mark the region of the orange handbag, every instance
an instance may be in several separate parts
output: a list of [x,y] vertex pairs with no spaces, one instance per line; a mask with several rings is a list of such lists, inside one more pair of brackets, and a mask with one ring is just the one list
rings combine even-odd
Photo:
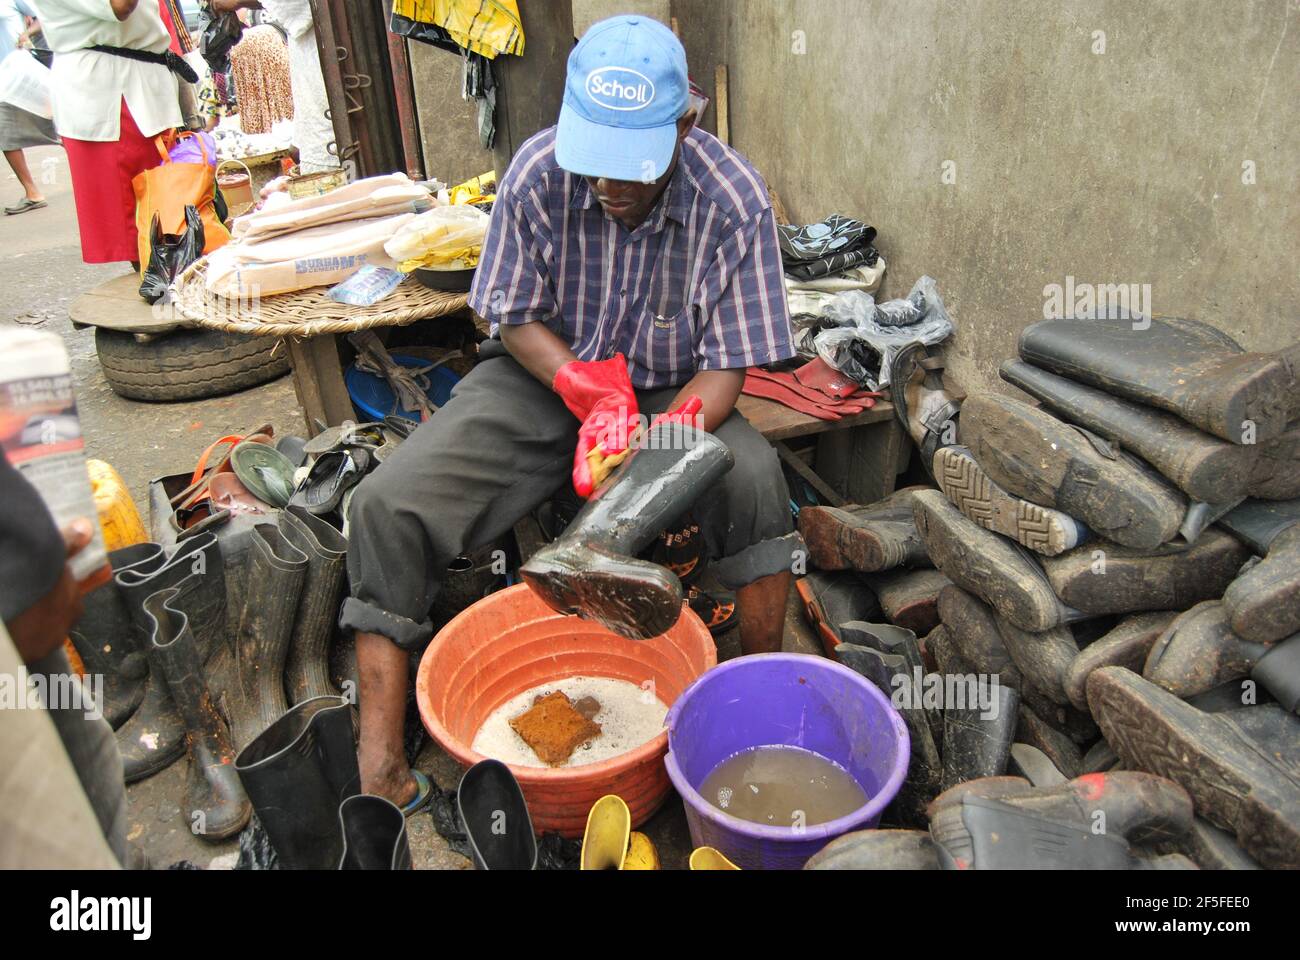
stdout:
[[[230,241],[230,234],[215,212],[215,168],[208,163],[207,149],[200,137],[199,144],[203,159],[202,163],[173,162],[169,156],[167,140],[160,135],[154,139],[163,161],[160,165],[137,174],[132,181],[136,202],[135,221],[138,237],[139,262],[142,276],[148,265],[150,254],[150,228],[153,216],[157,213],[163,234],[177,235],[185,231],[185,207],[190,204],[198,210],[204,229],[204,255]],[[187,131],[179,137],[191,135]]]

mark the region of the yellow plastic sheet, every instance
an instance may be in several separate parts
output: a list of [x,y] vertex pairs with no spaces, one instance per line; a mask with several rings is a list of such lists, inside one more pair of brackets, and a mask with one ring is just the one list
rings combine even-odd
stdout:
[[393,12],[408,19],[443,27],[460,46],[491,60],[501,53],[522,55],[524,50],[524,35],[516,0],[393,0]]
[[418,267],[469,269],[477,266],[489,217],[471,205],[437,207],[417,216],[400,228],[384,246],[385,252],[397,262],[400,270],[410,272]]

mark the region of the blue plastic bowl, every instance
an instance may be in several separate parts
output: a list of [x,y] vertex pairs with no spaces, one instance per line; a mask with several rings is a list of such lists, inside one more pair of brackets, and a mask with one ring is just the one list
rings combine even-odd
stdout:
[[[363,421],[378,421],[392,413],[418,422],[420,418],[419,412],[405,409],[393,409],[397,398],[385,379],[357,369],[354,365],[349,365],[344,376],[346,387],[359,418]],[[431,385],[426,394],[432,402],[441,407],[449,400],[452,389],[459,381],[460,377],[444,365],[436,368],[428,373]],[[430,364],[427,359],[395,354],[391,358],[401,366],[418,368]]]

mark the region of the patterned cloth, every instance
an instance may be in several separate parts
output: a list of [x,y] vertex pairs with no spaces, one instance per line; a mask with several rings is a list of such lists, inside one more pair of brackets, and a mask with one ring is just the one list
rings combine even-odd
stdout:
[[795,351],[786,303],[775,220],[764,181],[740,154],[697,127],[684,140],[677,169],[649,218],[632,232],[603,212],[586,179],[559,168],[554,158],[555,129],[550,127],[523,144],[502,181],[468,303],[490,322],[494,337],[500,324],[545,323],[583,360],[607,359],[620,351],[627,357],[632,384],[641,389],[681,385],[698,370],[736,369],[788,359]]
[[245,29],[241,40],[230,51],[231,73],[240,110],[241,129],[248,134],[268,133],[277,121],[294,118],[294,106],[288,49],[281,33],[268,23]]
[[876,235],[876,230],[861,221],[834,214],[819,222],[803,226],[783,225],[779,227],[781,250],[786,273],[799,280],[806,281],[837,274],[862,264],[870,266],[876,262],[877,253],[871,245]]
[[392,10],[394,16],[433,25],[443,29],[458,46],[492,60],[500,53],[522,55],[524,50],[524,35],[516,0],[394,0]]

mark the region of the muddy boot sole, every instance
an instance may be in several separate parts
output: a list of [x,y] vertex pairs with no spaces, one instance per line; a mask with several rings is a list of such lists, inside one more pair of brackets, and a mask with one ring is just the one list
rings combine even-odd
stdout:
[[928,831],[919,830],[865,830],[844,835],[834,840],[806,862],[804,870],[939,870],[938,856]]
[[1163,610],[1184,610],[1197,603],[1221,597],[1251,552],[1230,535],[1211,528],[1192,544],[1168,544],[1149,551],[1108,544],[1089,544],[1041,563],[1054,592],[1066,605],[1092,615],[1119,614]]
[[1207,692],[1232,681],[1247,677],[1268,648],[1242,639],[1232,632],[1223,602],[1211,600],[1201,603],[1176,617],[1152,646],[1142,672],[1144,678],[1185,699]]
[[1228,503],[1244,497],[1258,471],[1257,463],[1266,445],[1242,446],[1210,436],[1172,414],[1116,397],[1106,392],[1051,373],[1021,361],[1004,361],[999,370],[1002,379],[1027,392],[1061,420],[1086,428],[1140,456],[1194,500],[1210,503]]
[[661,635],[673,626],[682,614],[684,596],[678,578],[665,568],[648,562],[605,553],[595,548],[582,549],[579,556],[568,556],[564,550],[544,548],[535,553],[521,572],[526,583],[555,611],[591,620],[622,636],[637,640],[647,640]]
[[[1300,773],[1294,753],[1286,757],[1281,750],[1300,737],[1300,721],[1275,706],[1250,707],[1230,714],[1207,714],[1122,667],[1106,667],[1091,673],[1087,687],[1089,705],[1105,736],[1127,767],[1152,772],[1181,784],[1191,796],[1197,813],[1216,825],[1233,833],[1246,852],[1268,868],[1300,869]],[[1251,725],[1234,718],[1241,714],[1259,711],[1270,712],[1259,718],[1276,734],[1277,748],[1261,744]]]
[[1249,496],[1269,500],[1288,500],[1300,497],[1300,422],[1292,422],[1282,435],[1258,446],[1258,457],[1248,490]]
[[935,566],[957,585],[983,599],[1014,624],[1026,630],[1040,632],[1062,624],[1068,613],[1052,590],[1041,569],[1015,545],[968,520],[939,490],[918,492],[914,498],[917,528]]
[[1062,512],[1013,496],[993,481],[966,447],[945,447],[936,452],[933,465],[936,482],[945,495],[966,517],[985,529],[1004,535],[1045,556],[1054,556],[1078,545],[1086,534],[1083,528],[1072,518]]
[[1274,539],[1265,558],[1231,582],[1223,594],[1223,604],[1228,613],[1233,631],[1244,639],[1262,643],[1279,641],[1300,630],[1300,525],[1284,531]]
[[875,592],[886,618],[889,622],[923,636],[939,624],[937,604],[939,593],[952,582],[938,570],[928,569],[915,571],[902,571],[873,575],[865,578]]
[[1152,471],[1143,470],[1124,458],[1108,459],[1081,432],[1039,409],[1011,399],[993,395],[969,397],[963,408],[961,438],[990,479],[1015,496],[1064,512],[1106,538],[1127,546],[1152,549],[1174,538],[1188,510],[1185,497]]
[[[1156,318],[1145,321],[1145,328],[1135,326],[1131,319],[1046,320],[1030,325],[1021,334],[1019,346],[1020,359],[1058,374],[1167,411],[1208,432],[1232,443],[1262,442],[1282,433],[1292,404],[1293,377],[1282,359],[1271,354],[1245,353],[1230,337],[1208,324],[1177,318]],[[1247,423],[1253,425],[1254,440],[1246,441],[1243,431]]]
[[1128,617],[1103,637],[1083,648],[1067,670],[1064,683],[1065,692],[1074,706],[1081,711],[1087,711],[1086,682],[1091,672],[1105,666],[1121,666],[1140,674],[1152,647],[1178,614],[1172,611],[1158,611],[1138,614]]

